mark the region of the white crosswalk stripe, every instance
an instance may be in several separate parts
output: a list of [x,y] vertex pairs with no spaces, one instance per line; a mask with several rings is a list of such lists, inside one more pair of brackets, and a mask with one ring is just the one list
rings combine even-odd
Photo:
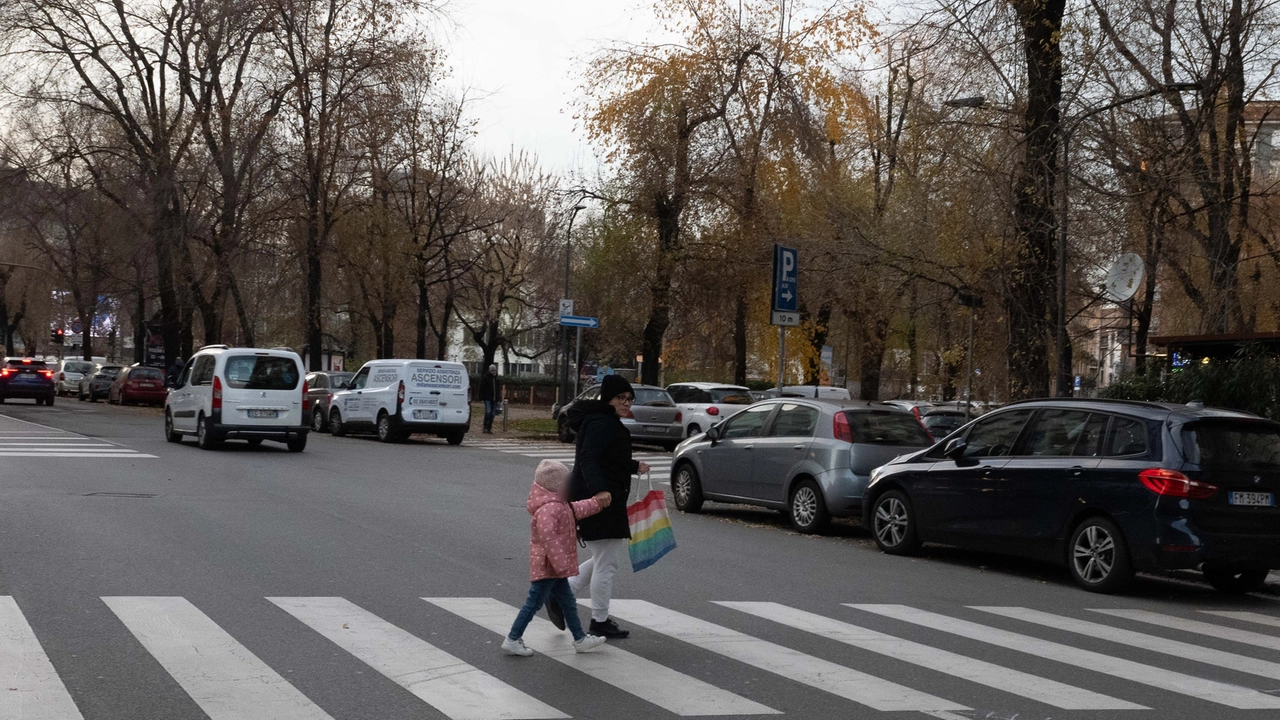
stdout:
[[1111,616],[1160,626],[1191,633],[1228,640],[1238,643],[1280,651],[1280,637],[1273,636],[1169,615],[1142,610],[1124,610],[1096,609],[1091,611]]
[[1280,709],[1280,699],[1248,688],[1200,678],[1103,654],[901,605],[847,604],[854,608],[1051,660],[1219,704],[1239,709]]
[[1260,613],[1241,611],[1237,612],[1233,611],[1216,611],[1202,610],[1200,612],[1212,615],[1279,628],[1280,628],[1280,618],[1266,615]]
[[[608,644],[586,654],[579,654],[574,651],[569,634],[557,630],[549,621],[536,617],[522,637],[530,647],[557,661],[678,715],[685,716],[709,716],[777,714],[776,710],[728,692]],[[518,612],[517,608],[489,598],[422,598],[429,602],[492,631],[505,636]]]
[[0,718],[21,718],[25,720],[81,720],[81,715],[15,600],[9,596],[0,596]]
[[0,415],[0,458],[79,458],[100,459],[104,458],[155,459],[155,455],[147,454],[103,440],[57,429],[4,415]]

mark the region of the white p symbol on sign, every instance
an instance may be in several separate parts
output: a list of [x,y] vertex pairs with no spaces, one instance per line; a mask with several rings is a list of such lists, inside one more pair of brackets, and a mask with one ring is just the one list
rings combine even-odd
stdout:
[[793,276],[795,269],[795,254],[792,252],[782,252],[782,278],[784,281],[789,280]]

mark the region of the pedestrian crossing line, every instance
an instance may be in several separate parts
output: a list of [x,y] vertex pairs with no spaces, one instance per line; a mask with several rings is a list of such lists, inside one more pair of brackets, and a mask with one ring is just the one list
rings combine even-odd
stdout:
[[25,720],[82,720],[82,716],[34,633],[13,597],[0,595],[0,718],[21,718]]
[[45,452],[22,452],[14,451],[10,452],[0,451],[0,457],[30,457],[53,458],[117,458],[140,459],[157,459],[155,455],[140,453],[135,451],[121,452],[96,451],[76,452],[59,452],[55,451]]
[[120,448],[111,444],[101,443],[50,443],[46,442],[32,443],[13,443],[0,441],[0,448],[35,448],[39,447],[58,448],[91,448],[114,449],[124,451],[132,451],[127,448]]
[[1056,707],[1069,710],[1141,710],[1147,707],[991,663],[986,662],[772,602],[715,602],[720,605],[869,651]]
[[1280,663],[1263,660],[1118,628],[1020,607],[986,607],[974,606],[973,609],[1086,636],[1220,667],[1248,674],[1280,680]]
[[46,435],[13,435],[0,433],[0,443],[10,441],[53,440],[77,440],[90,439],[86,437],[75,435],[60,435],[56,436]]
[[1213,611],[1203,610],[1199,612],[1208,614],[1267,626],[1280,628],[1280,618],[1259,613],[1242,611]]
[[[558,630],[547,620],[535,618],[525,631],[524,639],[530,647],[563,664],[680,716],[707,716],[781,714],[775,710],[606,643],[591,653],[579,654],[574,651],[570,634]],[[505,637],[518,612],[517,608],[490,598],[421,598],[428,602]]]
[[1142,610],[1093,609],[1090,611],[1129,620],[1157,625],[1190,633],[1203,635],[1274,650],[1280,650],[1280,637],[1158,613]]
[[610,607],[612,615],[698,647],[880,711],[914,711],[921,712],[970,710],[965,706],[819,658],[640,600],[612,600]]
[[275,597],[268,600],[453,720],[527,720],[568,718],[565,714],[342,598],[336,597]]
[[1103,654],[901,605],[883,604],[845,604],[850,607],[1012,650],[1029,654],[1168,691],[1239,709],[1280,709],[1280,699],[1248,688],[1200,678]]
[[140,642],[212,720],[333,720],[327,714],[183,597],[102,597],[105,603]]

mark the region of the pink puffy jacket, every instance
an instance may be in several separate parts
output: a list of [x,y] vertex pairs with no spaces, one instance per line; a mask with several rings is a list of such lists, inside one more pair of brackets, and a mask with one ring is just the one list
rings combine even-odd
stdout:
[[532,516],[530,552],[530,579],[535,582],[543,579],[572,577],[578,575],[576,520],[599,513],[603,509],[594,498],[584,499],[571,504],[555,493],[534,482],[527,503],[527,508]]

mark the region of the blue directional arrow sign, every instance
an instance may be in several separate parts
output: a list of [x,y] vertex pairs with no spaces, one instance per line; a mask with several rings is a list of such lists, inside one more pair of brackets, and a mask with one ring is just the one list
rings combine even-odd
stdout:
[[599,323],[598,318],[581,316],[566,315],[559,318],[559,324],[563,326],[583,328],[599,328]]
[[781,245],[774,244],[773,278],[773,301],[772,310],[780,312],[796,312],[798,305],[798,252],[793,248],[788,248]]

